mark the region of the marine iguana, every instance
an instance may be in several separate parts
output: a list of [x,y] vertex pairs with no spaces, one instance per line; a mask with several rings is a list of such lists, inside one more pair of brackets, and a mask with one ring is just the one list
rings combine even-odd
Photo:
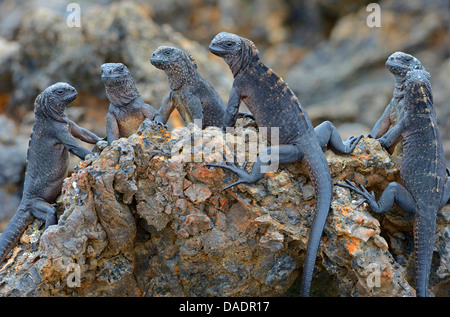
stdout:
[[[173,110],[177,109],[186,125],[196,119],[202,120],[202,128],[210,126],[222,127],[226,106],[225,104],[211,84],[209,83],[199,74],[196,61],[190,54],[180,49],[167,46],[160,46],[152,53],[150,61],[157,68],[163,70],[167,74],[169,82],[170,92],[163,102],[155,121],[165,124]],[[244,113],[238,113],[242,117],[251,115]]]
[[[296,96],[283,80],[261,61],[258,50],[252,41],[231,33],[221,32],[211,42],[209,48],[212,53],[224,59],[233,73],[234,79],[224,120],[225,127],[231,127],[235,123],[240,102],[242,100],[254,116],[258,127],[267,127],[269,140],[273,141],[270,132],[271,128],[279,128],[279,145],[273,145],[260,151],[257,160],[254,164],[251,173],[247,173],[244,168],[232,163],[223,164],[205,164],[209,166],[220,167],[231,171],[239,176],[238,180],[224,189],[242,183],[254,183],[264,176],[262,168],[277,160],[279,164],[291,163],[300,161],[307,166],[316,191],[316,210],[309,237],[303,274],[302,291],[303,296],[309,296],[311,282],[317,253],[323,229],[331,203],[332,193],[332,182],[328,164],[322,149],[326,145],[342,153],[351,153],[361,137],[356,138],[352,137],[344,143],[331,123],[321,125],[318,129],[314,129],[310,120]],[[278,151],[278,157],[271,157],[272,151]]]
[[[375,138],[380,138],[387,132],[390,127],[395,125],[404,115],[406,107],[404,96],[404,85],[407,72],[414,70],[425,70],[421,63],[418,59],[411,55],[399,51],[390,55],[386,62],[386,67],[394,76],[394,83],[395,87],[393,92],[393,96],[389,104],[382,115],[374,126],[369,136]],[[394,148],[387,150],[392,154]]]
[[45,220],[45,228],[57,223],[56,210],[53,204],[62,187],[63,181],[67,174],[68,162],[68,151],[82,159],[91,152],[78,144],[75,138],[94,144],[102,140],[93,133],[79,126],[67,117],[64,113],[66,106],[72,102],[77,96],[77,90],[68,84],[59,82],[47,88],[36,98],[34,106],[35,120],[27,154],[27,162],[22,199],[18,209],[0,237],[0,264],[4,261],[9,252],[15,245],[23,233],[35,218]]
[[432,92],[428,73],[423,70],[413,70],[406,73],[404,87],[404,100],[405,110],[404,115],[397,124],[379,139],[382,146],[387,149],[403,140],[403,155],[400,172],[401,184],[394,182],[390,183],[377,202],[373,192],[369,193],[361,184],[359,188],[348,180],[338,185],[350,189],[363,196],[362,203],[367,202],[374,213],[381,214],[390,210],[394,202],[403,210],[414,214],[414,240],[416,260],[416,290],[417,296],[428,296],[428,284],[435,236],[436,218],[436,213],[448,200],[450,196],[450,182],[447,177],[442,141],[438,129],[435,110],[433,106]]
[[106,63],[101,66],[101,79],[105,86],[106,94],[110,102],[107,116],[106,131],[108,144],[122,137],[127,137],[136,132],[143,121],[147,118],[153,121],[158,112],[156,109],[143,100],[137,89],[134,81],[127,67],[121,63]]

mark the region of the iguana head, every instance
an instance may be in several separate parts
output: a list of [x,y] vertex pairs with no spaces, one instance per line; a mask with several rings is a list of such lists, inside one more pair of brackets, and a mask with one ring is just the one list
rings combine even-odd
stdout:
[[122,85],[125,81],[133,80],[130,73],[128,69],[124,64],[120,63],[106,63],[101,66],[101,79],[105,86],[115,86]]
[[401,52],[396,52],[389,56],[386,62],[386,66],[391,73],[397,76],[404,77],[408,71],[415,70],[424,70],[424,68],[419,60],[412,55]]
[[50,86],[43,91],[38,96],[35,101],[35,113],[36,117],[48,117],[58,121],[64,121],[65,116],[64,112],[68,104],[75,100],[77,96],[77,92],[75,88],[68,84],[63,82],[59,82]]
[[212,53],[224,59],[224,60],[229,66],[232,71],[235,77],[239,71],[247,65],[255,58],[259,58],[259,52],[253,42],[245,38],[243,38],[235,34],[224,32],[217,34],[210,44],[209,49]]
[[197,74],[197,64],[193,57],[188,53],[180,49],[168,46],[159,46],[152,54],[150,60],[151,64],[157,68],[165,71],[169,78],[170,85],[171,89],[178,89],[184,83],[192,79]]
[[106,63],[101,66],[101,79],[105,86],[107,96],[111,103],[118,107],[126,105],[136,98],[139,94],[135,85],[135,83],[128,69],[124,64],[120,63]]

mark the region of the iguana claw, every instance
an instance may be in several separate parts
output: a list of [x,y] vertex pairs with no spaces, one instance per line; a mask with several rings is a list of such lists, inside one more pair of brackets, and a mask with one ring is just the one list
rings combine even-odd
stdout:
[[349,153],[351,153],[354,149],[360,140],[363,136],[364,135],[361,135],[357,137],[351,136],[344,142],[344,144],[347,150],[346,152]]
[[225,169],[230,171],[238,175],[239,177],[238,181],[228,185],[221,190],[225,190],[238,184],[245,183],[251,183],[253,182],[250,177],[250,173],[246,172],[245,167],[246,167],[248,162],[246,160],[241,167],[239,167],[235,153],[233,153],[234,158],[234,162],[233,163],[229,162],[225,154],[223,153],[222,153],[224,160],[226,164],[205,164],[205,166],[210,167],[217,167]]
[[363,185],[359,185],[359,187],[354,184],[350,181],[346,179],[344,180],[346,184],[340,183],[336,184],[341,187],[347,188],[363,196],[363,200],[357,204],[356,208],[357,208],[366,202],[370,204],[371,201],[375,200],[375,196],[373,191],[369,192],[367,190]]

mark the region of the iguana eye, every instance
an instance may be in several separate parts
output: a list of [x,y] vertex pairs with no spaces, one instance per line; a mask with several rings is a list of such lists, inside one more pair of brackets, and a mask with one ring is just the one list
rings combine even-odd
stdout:
[[171,51],[165,51],[165,53],[164,51],[165,55],[171,55]]
[[62,90],[58,90],[56,91],[58,95],[59,94],[60,95],[64,93],[64,91]]
[[228,42],[225,44],[227,47],[231,47],[233,44],[234,43]]
[[124,70],[124,66],[122,64],[118,69],[118,71],[123,71]]

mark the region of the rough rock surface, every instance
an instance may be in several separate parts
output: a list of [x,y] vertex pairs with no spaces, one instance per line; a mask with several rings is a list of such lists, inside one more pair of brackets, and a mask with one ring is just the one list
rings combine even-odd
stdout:
[[[296,295],[315,200],[308,177],[300,164],[286,165],[253,185],[240,185],[230,190],[220,191],[234,176],[219,169],[208,169],[203,163],[222,160],[222,152],[235,151],[235,146],[245,144],[257,132],[253,128],[238,129],[235,136],[222,134],[219,128],[208,128],[202,131],[194,125],[170,133],[145,120],[137,134],[115,141],[97,154],[80,163],[73,174],[66,179],[58,204],[60,212],[59,222],[43,232],[41,222],[37,220],[29,227],[0,270],[0,296],[265,296]],[[355,208],[359,198],[352,199],[348,190],[335,186],[334,197],[318,256],[312,294],[326,296],[414,296],[410,270],[412,237],[410,220],[399,214],[376,219],[363,206]],[[334,181],[348,178],[378,192],[398,176],[397,163],[372,139],[364,139],[350,156],[338,156],[327,150],[327,156]],[[449,259],[448,208],[440,212],[436,248],[436,259],[432,275],[433,290],[440,296],[449,280],[448,263]]]

